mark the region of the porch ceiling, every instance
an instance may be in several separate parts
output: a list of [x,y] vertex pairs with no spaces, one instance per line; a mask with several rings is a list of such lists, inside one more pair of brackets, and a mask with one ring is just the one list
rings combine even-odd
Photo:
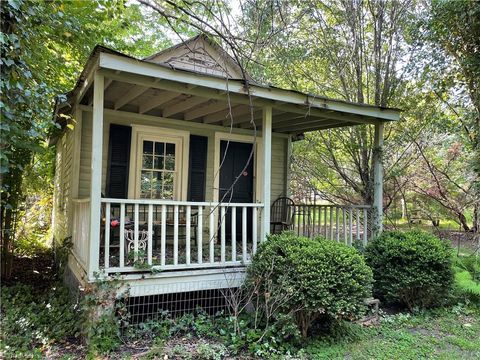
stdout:
[[364,124],[376,124],[380,122],[399,120],[399,110],[371,106],[324,98],[294,91],[248,83],[248,90],[244,81],[236,79],[228,79],[182,70],[131,58],[121,54],[99,48],[97,56],[92,56],[83,74],[85,81],[77,85],[69,97],[79,100],[82,105],[92,106],[93,100],[92,74],[96,70],[102,72],[105,77],[105,108],[118,111],[141,114],[192,122],[228,126],[247,129],[261,129],[262,119],[262,107],[272,106],[272,128],[274,132],[294,135],[310,131]]

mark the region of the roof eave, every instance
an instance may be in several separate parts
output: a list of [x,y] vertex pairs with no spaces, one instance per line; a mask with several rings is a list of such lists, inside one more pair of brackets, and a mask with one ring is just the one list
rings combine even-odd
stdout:
[[248,92],[245,88],[245,83],[243,80],[222,78],[204,74],[196,73],[187,70],[175,69],[161,65],[107,53],[101,53],[99,60],[99,68],[174,81],[180,83],[190,84],[223,91],[245,95],[249,93],[258,98],[280,103],[286,103],[311,108],[349,113],[384,121],[394,121],[399,120],[400,110],[391,108],[384,108],[363,104],[351,103],[339,100],[330,99],[323,97],[306,94],[295,91],[257,85],[250,85]]

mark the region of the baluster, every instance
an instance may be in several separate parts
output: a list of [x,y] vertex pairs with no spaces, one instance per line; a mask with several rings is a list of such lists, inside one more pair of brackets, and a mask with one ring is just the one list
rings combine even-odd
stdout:
[[173,247],[174,245],[173,252],[173,257],[174,265],[178,265],[178,237],[179,217],[179,209],[178,205],[174,205],[174,242]]
[[342,209],[342,214],[343,226],[344,244],[347,244],[347,231],[346,214],[346,210],[343,206]]
[[225,256],[226,236],[226,229],[225,210],[225,206],[221,205],[220,210],[221,221],[220,225],[221,229],[221,263],[224,264],[225,262]]
[[149,203],[148,208],[148,218],[147,222],[148,230],[148,235],[147,254],[147,263],[148,265],[152,265],[152,259],[153,239],[153,205]]
[[333,240],[334,238],[333,221],[333,210],[334,212],[333,206],[330,206],[330,222],[329,220],[330,224],[330,240]]
[[120,258],[119,263],[121,268],[125,266],[124,263],[125,239],[125,204],[121,202],[120,207],[120,229],[119,250]]
[[[257,208],[253,206],[252,211],[252,256],[256,253],[257,247],[257,240],[258,242],[257,235]],[[264,239],[260,239],[260,241],[264,241]]]
[[367,244],[367,235],[368,227],[367,223],[368,223],[367,209],[364,209],[363,212],[364,222],[363,245],[366,246]]
[[139,229],[139,204],[135,204],[134,207],[134,262],[138,260],[138,249]]
[[105,224],[104,245],[104,268],[107,269],[109,268],[109,263],[110,233],[110,219],[111,205],[110,203],[106,203],[105,214]]
[[209,260],[212,265],[214,262],[214,247],[215,227],[214,215],[215,207],[213,206],[210,208],[209,221]]
[[191,258],[191,210],[191,206],[187,204],[186,209],[186,227],[185,231],[186,243],[186,264],[190,266]]
[[340,231],[339,226],[339,208],[337,205],[335,209],[336,223],[336,241],[339,242]]
[[357,240],[360,240],[360,212],[358,208],[355,209],[356,213],[356,236]]
[[242,207],[242,260],[244,264],[246,263],[247,259],[247,209],[246,207]]
[[353,211],[351,206],[349,209],[349,238],[348,245],[352,246],[353,238]]
[[203,243],[203,207],[199,205],[198,209],[197,222],[197,256],[198,264],[202,264],[203,260],[202,258],[203,254],[202,255],[203,246],[202,241]]
[[162,205],[161,224],[161,266],[165,266],[166,258],[166,231],[167,211],[167,207],[166,205]]
[[231,208],[231,241],[232,261],[236,261],[236,207],[234,206],[232,207]]
[[325,239],[329,238],[328,237],[328,231],[327,220],[328,206],[325,206],[324,209],[324,227]]

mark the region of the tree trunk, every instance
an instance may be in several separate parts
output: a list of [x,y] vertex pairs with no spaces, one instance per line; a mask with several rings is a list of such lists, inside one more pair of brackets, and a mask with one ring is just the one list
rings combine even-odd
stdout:
[[469,226],[466,218],[464,214],[462,213],[458,213],[457,216],[462,227],[464,231],[468,232],[469,230],[470,232],[470,228]]
[[476,204],[474,207],[473,216],[473,220],[472,229],[475,234],[478,234],[480,231],[480,204]]
[[11,276],[12,264],[12,240],[11,231],[13,223],[13,212],[11,208],[2,209],[3,218],[4,222],[2,224],[2,244],[1,255],[2,259],[1,264],[1,275],[3,279],[7,279]]

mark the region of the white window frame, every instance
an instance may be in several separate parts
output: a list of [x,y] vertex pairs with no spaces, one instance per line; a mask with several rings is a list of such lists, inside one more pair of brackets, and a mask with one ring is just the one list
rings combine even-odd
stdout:
[[142,163],[143,141],[150,141],[175,143],[176,147],[175,161],[176,177],[174,187],[174,195],[173,200],[183,201],[187,199],[188,177],[188,162],[190,132],[165,128],[140,125],[132,125],[132,132],[130,158],[128,196],[131,199],[140,199],[140,174],[142,167]]

